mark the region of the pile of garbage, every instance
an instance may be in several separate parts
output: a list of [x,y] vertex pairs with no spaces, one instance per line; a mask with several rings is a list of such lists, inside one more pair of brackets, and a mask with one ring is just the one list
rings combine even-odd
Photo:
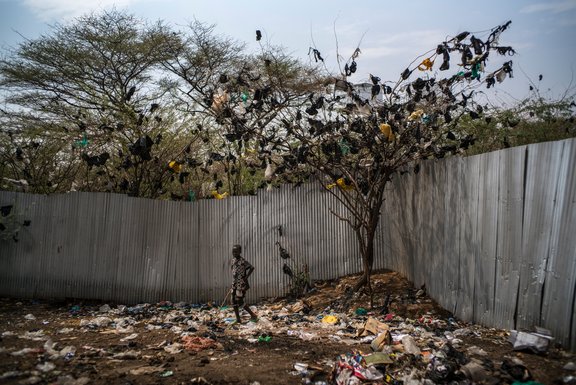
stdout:
[[[453,320],[445,321],[429,318],[422,318],[418,320],[408,320],[388,315],[382,318],[389,320],[385,322],[369,316],[365,322],[360,324],[352,324],[355,331],[355,337],[346,332],[347,318],[343,317],[344,321],[332,336],[354,345],[354,340],[358,343],[370,343],[370,350],[358,350],[354,349],[339,355],[326,379],[317,379],[326,376],[326,372],[318,368],[314,369],[303,363],[295,363],[295,369],[304,378],[303,383],[320,385],[324,384],[353,385],[366,383],[415,385],[420,384],[495,384],[508,383],[516,385],[538,385],[530,371],[521,360],[515,357],[505,358],[497,364],[488,358],[488,353],[476,346],[464,346],[461,337],[480,334],[484,328],[476,326],[461,326]],[[576,383],[573,376],[566,376],[564,383]],[[321,318],[324,323],[329,316],[332,322],[338,317],[331,315]],[[311,338],[309,330],[302,338]],[[572,362],[566,369],[574,367]],[[523,332],[527,335],[532,333]]]
[[[244,322],[236,323],[232,307],[212,304],[175,303],[164,301],[156,304],[120,305],[92,307],[73,306],[68,309],[71,321],[49,334],[40,327],[24,332],[15,332],[7,325],[0,326],[0,358],[37,354],[37,364],[28,370],[8,370],[0,373],[0,382],[16,379],[18,384],[46,383],[47,374],[56,372],[57,365],[80,357],[115,361],[136,360],[152,356],[151,352],[162,352],[169,355],[188,354],[210,350],[231,354],[223,348],[223,341],[233,338],[258,347],[280,338],[299,339],[312,345],[330,342],[338,345],[341,349],[325,360],[309,362],[294,362],[292,371],[277,375],[293,377],[298,383],[319,385],[328,384],[346,385],[369,384],[490,384],[539,385],[529,367],[515,352],[520,350],[535,355],[545,354],[552,346],[553,338],[547,330],[539,328],[534,331],[503,331],[465,323],[430,312],[411,318],[403,315],[355,306],[345,309],[335,303],[319,309],[312,306],[310,300],[283,300],[259,304],[253,308],[260,318],[255,322],[250,322],[246,313]],[[71,338],[68,344],[54,343],[55,337],[66,335],[73,332],[92,333],[109,336],[131,348],[119,351],[84,344],[78,347]],[[168,377],[175,375],[173,370],[159,363],[142,365],[130,369],[129,374]],[[494,343],[507,346],[510,354],[496,358],[482,348],[464,341],[483,337],[491,338]],[[556,379],[557,383],[576,384],[576,366],[570,353],[563,352],[564,364]],[[141,334],[154,330],[163,332],[164,339],[143,346],[135,344]],[[88,377],[75,378],[64,373],[58,373],[56,384],[83,385],[91,382]],[[10,346],[11,338],[41,342],[43,347],[28,347],[17,349]],[[39,321],[32,313],[17,321],[22,323]],[[209,379],[197,378],[196,383],[210,383]],[[47,324],[54,321],[42,320]]]

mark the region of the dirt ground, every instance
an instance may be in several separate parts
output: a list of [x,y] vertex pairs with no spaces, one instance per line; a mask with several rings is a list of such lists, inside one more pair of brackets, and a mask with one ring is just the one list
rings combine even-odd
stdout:
[[[246,320],[241,324],[233,324],[232,308],[201,304],[169,303],[125,305],[77,301],[46,301],[23,299],[0,299],[0,384],[48,384],[71,385],[94,384],[282,384],[331,384],[338,376],[337,364],[343,357],[366,356],[373,351],[370,344],[375,336],[359,334],[370,318],[389,325],[391,338],[384,348],[390,361],[375,366],[385,377],[371,383],[412,384],[425,383],[490,384],[526,383],[530,380],[544,384],[576,383],[576,370],[571,368],[576,357],[552,345],[546,353],[538,354],[528,351],[514,351],[508,341],[509,331],[482,327],[454,320],[450,314],[396,273],[384,271],[373,276],[374,308],[369,309],[369,297],[349,292],[355,276],[315,284],[313,291],[300,300],[275,299],[253,305],[260,318],[256,323]],[[481,377],[463,371],[463,366],[472,360],[483,368]],[[412,335],[420,353],[407,353],[407,341],[398,336]],[[512,367],[526,369],[515,377]],[[444,362],[438,359],[441,350],[446,353]],[[356,379],[349,384],[362,383]]]

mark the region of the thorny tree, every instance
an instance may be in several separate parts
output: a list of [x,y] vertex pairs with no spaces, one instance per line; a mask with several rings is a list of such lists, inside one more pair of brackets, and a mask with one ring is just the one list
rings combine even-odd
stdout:
[[[371,293],[370,277],[374,261],[374,242],[387,184],[393,175],[413,168],[418,173],[418,160],[439,158],[459,152],[474,143],[474,136],[453,132],[453,127],[462,116],[478,119],[484,112],[484,108],[474,100],[475,89],[482,86],[489,88],[512,76],[512,61],[506,61],[492,71],[488,71],[489,60],[496,59],[496,55],[510,56],[514,54],[513,47],[499,45],[499,36],[510,26],[509,21],[482,36],[463,32],[441,43],[429,52],[421,56],[402,72],[397,82],[382,82],[379,77],[371,74],[367,95],[362,94],[362,89],[351,84],[348,79],[357,69],[361,49],[356,49],[346,63],[341,75],[328,82],[329,92],[309,92],[304,109],[287,109],[280,112],[282,126],[272,131],[268,141],[275,144],[276,177],[285,180],[303,179],[312,176],[319,178],[322,186],[342,203],[345,212],[331,211],[340,219],[347,222],[355,231],[363,264],[363,274],[354,287],[355,292],[364,287]],[[317,49],[310,49],[316,61],[322,62],[323,58]],[[232,134],[241,134],[232,127]]]
[[26,40],[13,51],[11,56],[0,61],[0,85],[4,90],[6,108],[1,111],[4,124],[0,137],[7,145],[2,147],[3,181],[23,185],[28,191],[44,193],[68,191],[75,188],[79,190],[125,192],[135,196],[156,197],[161,195],[172,177],[168,166],[171,156],[188,138],[173,140],[184,121],[171,112],[163,93],[154,83],[155,71],[167,56],[167,48],[177,44],[179,39],[161,23],[146,25],[132,16],[113,11],[97,15],[83,16],[70,25],[55,25],[52,33],[33,40]]
[[322,86],[316,71],[285,54],[282,48],[261,43],[262,34],[257,30],[257,40],[261,49],[258,54],[247,54],[245,46],[228,38],[214,35],[214,26],[195,22],[191,24],[182,44],[174,50],[171,59],[165,62],[165,67],[174,77],[165,83],[171,91],[171,95],[179,101],[179,108],[182,113],[193,115],[198,123],[193,131],[202,138],[204,150],[198,153],[187,151],[176,160],[189,166],[197,166],[213,180],[210,187],[213,197],[222,198],[228,194],[237,195],[251,193],[272,177],[271,168],[281,143],[276,136],[288,122],[281,118],[287,111],[302,108],[305,102],[304,95],[318,90]]

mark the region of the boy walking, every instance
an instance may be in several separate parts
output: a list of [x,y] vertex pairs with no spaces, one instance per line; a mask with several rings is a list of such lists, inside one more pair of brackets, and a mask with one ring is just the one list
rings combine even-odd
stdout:
[[241,323],[240,308],[241,307],[249,313],[252,321],[257,321],[257,316],[245,302],[245,295],[249,287],[248,278],[254,270],[254,267],[240,255],[242,250],[241,245],[234,245],[232,249],[233,260],[231,268],[232,268],[233,279],[232,292],[233,307],[236,317],[238,323]]

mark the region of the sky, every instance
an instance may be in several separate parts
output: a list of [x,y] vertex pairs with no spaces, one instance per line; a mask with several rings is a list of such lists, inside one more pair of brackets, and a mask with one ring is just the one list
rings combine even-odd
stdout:
[[[490,98],[505,104],[528,97],[530,84],[537,87],[542,96],[557,99],[576,86],[576,0],[485,0],[476,2],[445,0],[359,0],[354,1],[328,0],[110,0],[0,0],[0,55],[5,56],[11,47],[16,47],[26,39],[33,39],[43,34],[49,34],[53,25],[70,23],[83,14],[111,9],[124,10],[149,22],[161,20],[177,29],[183,29],[194,20],[214,25],[217,33],[246,43],[249,50],[258,50],[260,43],[256,41],[255,30],[261,30],[264,42],[285,47],[288,52],[304,61],[310,61],[309,48],[314,47],[320,51],[330,71],[338,73],[337,53],[346,61],[358,46],[361,52],[357,60],[358,69],[352,80],[356,82],[369,81],[369,74],[374,74],[384,80],[397,80],[400,74],[415,58],[432,49],[446,39],[464,31],[480,34],[511,19],[511,25],[501,36],[500,45],[513,47],[518,54],[500,59],[489,57],[489,68],[497,69],[503,60],[513,60],[514,77],[505,81]],[[457,72],[454,59],[450,71]],[[440,72],[441,76],[452,75]]]

